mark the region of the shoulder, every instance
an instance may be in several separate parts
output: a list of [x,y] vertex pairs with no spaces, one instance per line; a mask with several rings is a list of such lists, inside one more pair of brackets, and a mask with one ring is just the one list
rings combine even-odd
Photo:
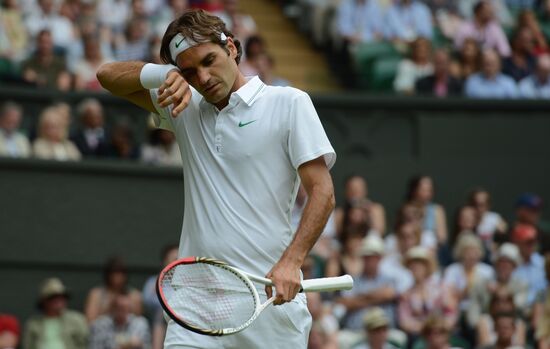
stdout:
[[309,95],[305,91],[289,86],[276,86],[266,85],[265,88],[264,96],[292,101],[292,102],[303,99],[310,99]]
[[66,310],[63,315],[65,319],[71,322],[71,323],[75,323],[86,324],[86,320],[83,314],[77,311],[73,310]]
[[484,263],[479,263],[478,265],[478,269],[480,273],[484,274],[485,276],[489,276],[493,275],[494,271],[493,267],[491,265]]

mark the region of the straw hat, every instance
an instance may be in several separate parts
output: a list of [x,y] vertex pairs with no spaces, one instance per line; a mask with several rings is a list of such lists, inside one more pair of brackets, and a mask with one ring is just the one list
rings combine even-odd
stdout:
[[430,276],[434,272],[436,268],[435,261],[432,254],[430,250],[425,247],[421,246],[416,246],[409,249],[406,254],[403,263],[407,268],[410,262],[415,261],[421,261],[425,263],[429,271]]
[[379,307],[375,307],[367,311],[363,319],[363,324],[367,330],[372,330],[377,329],[383,327],[388,327],[390,323],[388,318],[385,313],[383,309]]
[[363,239],[361,248],[359,252],[360,256],[371,256],[376,255],[380,256],[384,255],[384,241],[378,235],[374,234],[370,234],[365,238]]
[[61,296],[68,297],[69,294],[65,286],[60,279],[56,278],[49,278],[44,281],[41,286],[39,294],[39,303],[41,303],[45,300],[52,297],[57,296]]

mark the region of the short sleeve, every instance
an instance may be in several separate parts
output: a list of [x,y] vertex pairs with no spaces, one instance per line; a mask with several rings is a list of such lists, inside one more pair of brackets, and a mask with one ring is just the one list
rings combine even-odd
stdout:
[[326,163],[329,169],[333,166],[336,160],[336,154],[330,143],[311,100],[307,94],[301,91],[293,98],[289,118],[290,118],[288,144],[288,151],[292,165],[296,170],[301,164],[315,159],[323,155]]
[[174,132],[174,128],[172,122],[170,107],[163,108],[159,106],[157,102],[158,94],[158,89],[149,90],[152,101],[153,104],[158,113],[153,113],[152,115],[154,123],[156,128],[165,129]]

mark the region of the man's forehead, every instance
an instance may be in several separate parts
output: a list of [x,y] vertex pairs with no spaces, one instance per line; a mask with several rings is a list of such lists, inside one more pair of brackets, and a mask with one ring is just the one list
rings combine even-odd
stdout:
[[211,53],[215,53],[222,48],[218,45],[210,42],[208,43],[203,43],[196,46],[190,48],[182,52],[177,56],[176,63],[180,69],[185,69],[194,67],[198,65],[205,58]]

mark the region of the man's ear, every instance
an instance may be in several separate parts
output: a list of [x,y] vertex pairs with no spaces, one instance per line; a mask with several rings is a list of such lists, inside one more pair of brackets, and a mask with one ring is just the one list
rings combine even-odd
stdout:
[[233,38],[229,37],[227,37],[227,47],[229,51],[231,58],[236,59],[238,51],[233,40]]

